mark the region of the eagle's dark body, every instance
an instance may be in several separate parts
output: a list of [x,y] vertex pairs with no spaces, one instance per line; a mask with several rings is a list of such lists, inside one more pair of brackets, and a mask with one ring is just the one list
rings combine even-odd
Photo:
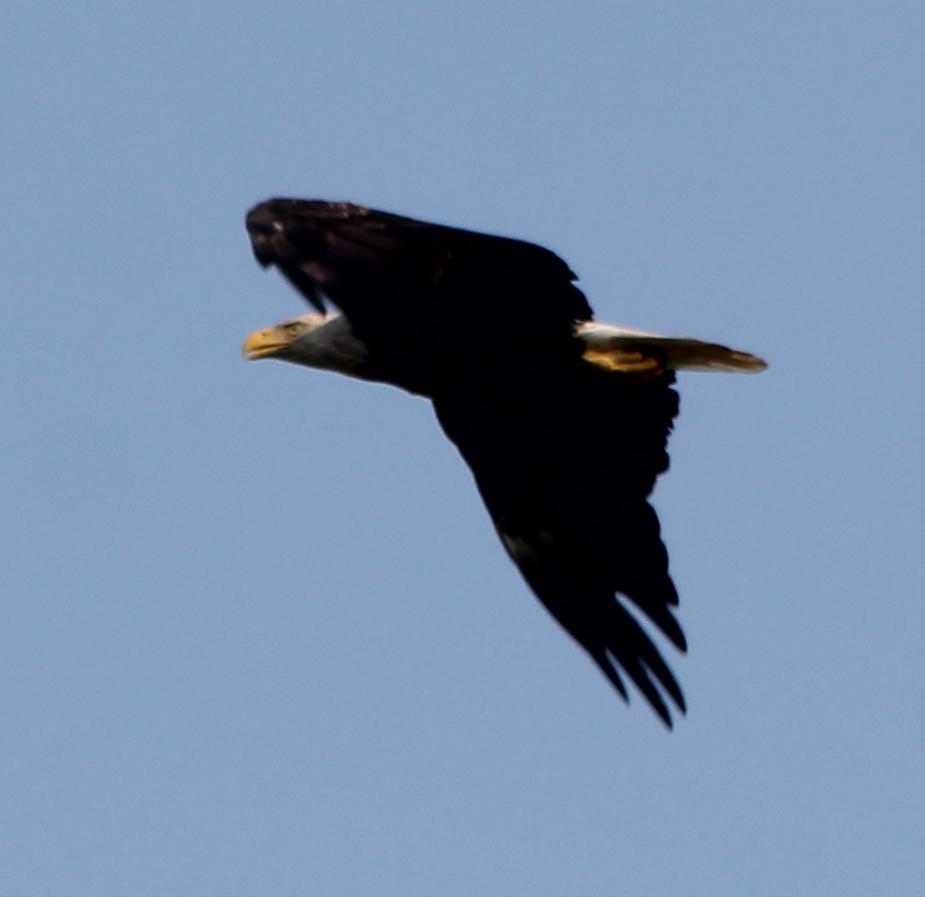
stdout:
[[345,203],[277,199],[256,206],[246,222],[260,264],[276,266],[320,312],[328,301],[339,307],[368,351],[364,376],[394,384],[432,399],[441,425],[469,465],[496,528],[528,584],[551,613],[589,653],[625,698],[620,671],[629,676],[668,726],[672,722],[665,695],[684,711],[684,698],[674,677],[627,603],[643,613],[682,652],[687,645],[671,609],[678,601],[654,510],[647,501],[658,475],[667,469],[666,442],[679,406],[672,371],[657,366],[644,376],[625,376],[584,361],[574,325],[593,315],[568,266],[554,254],[530,243],[429,224]]

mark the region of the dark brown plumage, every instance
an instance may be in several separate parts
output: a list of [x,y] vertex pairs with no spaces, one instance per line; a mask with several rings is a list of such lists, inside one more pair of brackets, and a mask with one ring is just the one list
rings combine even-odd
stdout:
[[562,626],[584,647],[624,698],[628,695],[621,673],[629,676],[668,727],[671,723],[668,699],[684,712],[682,690],[637,616],[641,612],[679,651],[686,651],[685,638],[672,610],[678,601],[655,513],[647,500],[657,476],[668,468],[666,442],[679,406],[672,371],[658,349],[647,350],[635,366],[601,365],[583,357],[585,346],[576,335],[576,324],[593,316],[567,265],[552,252],[530,243],[421,222],[345,203],[276,199],[257,206],[246,218],[255,254],[262,266],[275,265],[319,312],[331,302],[341,310],[365,349],[357,375],[390,383],[432,399],[440,424],[467,462],[504,545],[533,591]]

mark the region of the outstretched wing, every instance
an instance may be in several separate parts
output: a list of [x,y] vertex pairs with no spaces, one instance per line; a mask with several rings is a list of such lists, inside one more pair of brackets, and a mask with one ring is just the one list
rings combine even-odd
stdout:
[[683,693],[654,643],[625,603],[627,598],[681,651],[687,650],[684,635],[670,608],[678,603],[656,514],[647,500],[658,474],[668,468],[666,442],[679,405],[670,371],[646,383],[631,383],[586,364],[556,382],[538,382],[528,396],[507,393],[503,388],[474,402],[464,394],[436,396],[435,405],[441,424],[466,459],[504,545],[531,588],[560,624],[584,647],[624,698],[628,695],[618,669],[625,671],[669,728],[671,717],[663,693],[684,711]]
[[248,215],[247,224],[258,261],[275,266],[320,310],[328,300],[344,311],[356,336],[369,347],[366,374],[433,398],[440,424],[468,463],[501,539],[531,588],[558,621],[585,648],[624,698],[628,696],[619,669],[629,676],[669,727],[672,721],[664,695],[684,710],[683,694],[653,642],[624,601],[628,599],[682,651],[685,638],[670,609],[677,601],[656,516],[647,499],[658,474],[667,468],[666,442],[678,405],[672,376],[654,362],[640,380],[581,360],[583,345],[574,335],[575,322],[592,318],[591,310],[564,261],[534,244],[429,224],[344,203],[278,199],[261,204]]
[[574,321],[591,319],[592,312],[566,264],[553,253],[535,244],[422,222],[350,204],[275,198],[255,207],[246,220],[257,260],[264,266],[274,264],[315,307],[323,311],[326,299],[338,306],[350,321],[354,334],[370,348],[370,362],[378,368],[371,375],[430,396],[444,381],[482,375],[510,367],[524,353],[572,358],[575,350],[571,336]]

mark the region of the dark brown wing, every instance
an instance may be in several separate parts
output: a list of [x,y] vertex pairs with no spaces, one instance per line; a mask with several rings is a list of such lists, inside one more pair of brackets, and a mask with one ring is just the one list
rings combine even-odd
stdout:
[[683,652],[685,639],[669,607],[678,603],[656,517],[647,499],[657,475],[667,468],[666,440],[678,408],[670,372],[640,384],[583,362],[573,323],[591,318],[591,311],[565,263],[549,251],[529,243],[429,224],[345,203],[276,199],[255,207],[246,220],[257,258],[264,265],[275,265],[320,310],[329,299],[347,315],[356,334],[369,348],[370,375],[433,398],[440,423],[465,458],[505,546],[538,598],[594,659],[625,699],[627,692],[617,668],[622,668],[669,727],[672,722],[663,692],[684,710],[682,691],[649,636],[620,599],[624,595]]
[[592,313],[583,294],[571,283],[576,277],[556,254],[530,243],[426,223],[346,203],[277,199],[258,205],[246,218],[257,261],[275,266],[321,311],[328,298],[348,316],[356,336],[369,346],[376,377],[431,396],[442,382],[507,366],[522,354],[573,356],[572,321],[591,319]]
[[622,668],[669,727],[672,719],[661,692],[667,694],[683,712],[685,705],[681,690],[653,642],[621,600],[624,595],[658,627],[679,650],[686,651],[685,638],[670,608],[678,603],[655,511],[647,501],[657,475],[667,469],[666,441],[679,405],[671,372],[647,383],[628,383],[588,365],[580,365],[555,382],[535,380],[528,395],[499,389],[474,401],[465,394],[439,395],[434,400],[440,423],[468,462],[500,537],[531,588],[562,626],[585,648],[625,699],[628,695],[617,668]]

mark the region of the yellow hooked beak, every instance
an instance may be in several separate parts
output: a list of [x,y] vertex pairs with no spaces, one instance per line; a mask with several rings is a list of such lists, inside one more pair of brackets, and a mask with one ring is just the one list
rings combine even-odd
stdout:
[[256,331],[246,338],[243,347],[243,353],[246,360],[254,360],[275,355],[280,351],[288,347],[293,340],[292,335],[279,327],[272,327],[262,330]]

